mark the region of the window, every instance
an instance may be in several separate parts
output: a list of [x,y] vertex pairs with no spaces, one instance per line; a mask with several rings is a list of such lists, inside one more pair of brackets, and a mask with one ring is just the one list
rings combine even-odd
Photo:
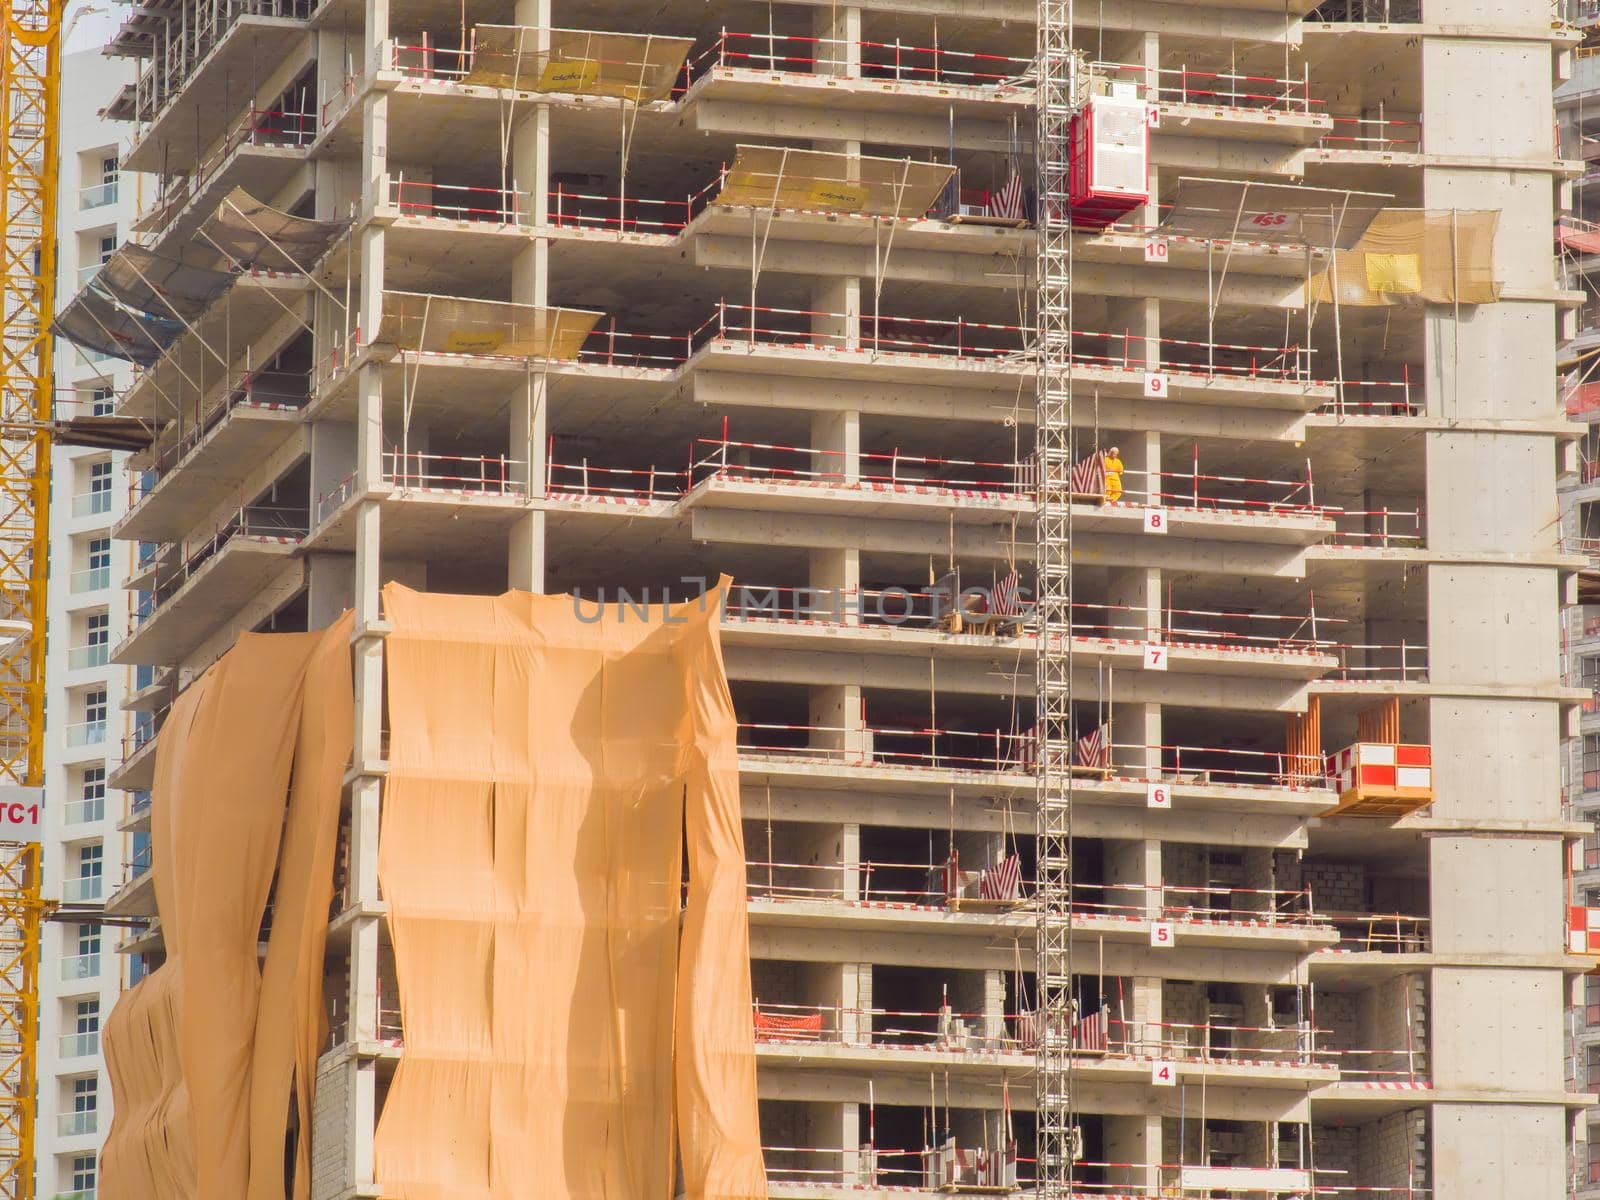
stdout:
[[1600,1026],[1600,977],[1592,974],[1585,976],[1585,992],[1584,1015],[1585,1024],[1591,1026]]
[[1587,1183],[1600,1183],[1600,1126],[1591,1125],[1589,1129],[1587,1165]]
[[1592,1045],[1586,1049],[1586,1090],[1592,1091],[1600,1086],[1600,1046]]
[[75,1010],[75,1031],[79,1034],[89,1034],[98,1032],[100,1028],[100,1001],[96,998],[76,1001]]
[[106,611],[88,614],[86,621],[87,642],[88,646],[104,646],[109,644],[109,615]]
[[79,956],[95,956],[100,953],[101,945],[100,927],[93,925],[83,925],[79,927],[77,942],[77,952]]
[[90,413],[94,416],[106,416],[113,414],[115,403],[115,393],[111,387],[96,387],[90,393]]
[[112,465],[109,460],[90,464],[90,493],[104,492],[110,493],[112,485]]
[[90,540],[88,544],[88,564],[90,569],[109,569],[111,565],[111,539],[107,537],[98,537]]
[[71,1186],[73,1192],[93,1192],[97,1185],[97,1161],[94,1155],[73,1156],[71,1163]]
[[116,234],[102,235],[99,239],[99,261],[102,265],[109,260],[115,252],[118,244]]
[[1591,870],[1600,868],[1600,837],[1591,833],[1583,838],[1583,870]]
[[68,881],[65,895],[69,901],[83,902],[100,899],[103,893],[104,849],[101,843],[89,843],[79,847],[77,853],[77,873],[75,879]]
[[102,688],[96,688],[85,693],[85,718],[87,722],[104,724],[107,718],[108,710],[108,698],[107,691]]
[[106,773],[103,765],[85,768],[81,777],[80,799],[67,805],[66,821],[70,824],[99,822],[104,819],[105,811]]
[[98,1103],[98,1077],[88,1077],[73,1080],[73,1112],[78,1113],[92,1113],[97,1111]]
[[119,177],[119,164],[117,159],[114,155],[101,158],[100,171],[101,182],[115,182]]

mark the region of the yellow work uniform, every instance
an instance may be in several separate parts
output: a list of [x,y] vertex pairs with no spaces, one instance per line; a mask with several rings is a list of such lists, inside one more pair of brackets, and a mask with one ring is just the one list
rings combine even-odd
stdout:
[[1123,492],[1122,479],[1124,464],[1121,458],[1107,454],[1103,461],[1105,482],[1104,489],[1105,498],[1109,502],[1114,502],[1120,499]]

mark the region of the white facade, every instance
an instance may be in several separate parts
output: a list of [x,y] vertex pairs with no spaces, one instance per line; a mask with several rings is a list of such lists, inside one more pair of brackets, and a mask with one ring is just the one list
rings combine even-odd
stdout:
[[[132,681],[129,670],[109,663],[108,653],[129,627],[129,602],[123,587],[134,561],[131,546],[111,539],[111,527],[129,505],[123,455],[83,448],[55,449],[51,507],[44,851],[44,891],[67,907],[97,907],[133,868],[134,840],[117,829],[131,798],[106,785],[132,742],[134,716],[120,707]],[[91,1200],[96,1192],[98,1151],[110,1123],[110,1090],[100,1053],[99,1029],[123,984],[124,962],[115,952],[120,931],[95,924],[48,922],[44,928],[40,980],[38,1196]],[[128,231],[139,202],[133,180],[119,177],[121,129],[97,116],[131,74],[130,65],[100,52],[122,11],[85,5],[73,21],[62,62],[62,109],[57,308],[63,307]],[[127,385],[128,364],[112,359],[93,361],[66,342],[57,342],[56,407],[61,417],[111,411],[113,394]]]

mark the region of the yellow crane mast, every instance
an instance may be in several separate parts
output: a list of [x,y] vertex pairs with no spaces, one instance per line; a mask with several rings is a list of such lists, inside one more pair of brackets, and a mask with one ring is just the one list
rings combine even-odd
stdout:
[[[3,30],[3,114],[0,118],[0,177],[5,191],[0,209],[0,289],[4,323],[0,331],[0,672],[0,784],[42,787],[50,439],[53,398],[53,354],[49,328],[54,312],[59,131],[60,29],[64,0],[7,0]],[[41,793],[34,792],[30,817],[26,793],[21,804],[0,804],[0,904],[0,1200],[34,1200],[35,1148],[39,933],[45,906],[40,897],[40,847],[37,837]]]

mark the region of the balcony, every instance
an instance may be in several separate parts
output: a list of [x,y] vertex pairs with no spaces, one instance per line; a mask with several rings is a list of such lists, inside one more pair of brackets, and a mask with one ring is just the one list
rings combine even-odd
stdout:
[[103,875],[71,877],[63,882],[62,897],[65,903],[73,904],[97,902],[104,898],[105,891]]
[[79,210],[84,211],[116,203],[119,193],[119,179],[115,176],[110,176],[100,183],[82,187],[79,191]]
[[99,1127],[97,1111],[90,1110],[58,1114],[57,1127],[57,1136],[65,1138],[91,1135],[97,1133]]
[[108,589],[111,585],[111,566],[105,565],[72,572],[69,578],[69,591],[75,595]]
[[70,670],[88,670],[106,666],[109,660],[109,642],[101,641],[79,646],[70,647],[68,651],[68,666]]
[[103,796],[66,802],[63,808],[63,823],[68,826],[97,823],[105,819],[105,800]]
[[105,718],[68,725],[65,731],[65,744],[69,747],[83,747],[103,744],[106,740],[107,724]]
[[100,1035],[98,1031],[63,1034],[59,1037],[58,1056],[64,1059],[98,1056],[100,1044]]
[[66,956],[61,959],[60,973],[62,981],[67,984],[98,979],[101,975],[101,955],[97,953]]
[[112,507],[112,493],[108,485],[104,488],[76,494],[72,498],[72,516],[77,517],[84,517],[109,513]]

